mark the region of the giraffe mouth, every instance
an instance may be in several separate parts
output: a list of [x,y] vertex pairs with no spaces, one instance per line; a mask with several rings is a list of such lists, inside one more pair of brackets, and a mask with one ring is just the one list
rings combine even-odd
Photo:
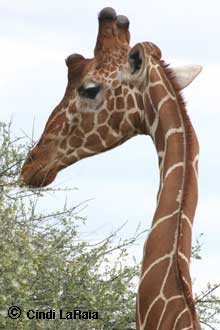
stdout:
[[45,170],[42,166],[37,170],[33,171],[31,171],[30,166],[26,165],[26,167],[24,164],[24,168],[23,166],[20,179],[21,181],[21,186],[25,185],[31,188],[36,188],[48,186],[49,184],[53,182],[57,174],[57,171],[53,169],[49,169]]

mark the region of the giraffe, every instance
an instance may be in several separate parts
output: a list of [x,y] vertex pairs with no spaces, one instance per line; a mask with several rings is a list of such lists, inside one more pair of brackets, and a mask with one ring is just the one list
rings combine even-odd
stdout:
[[141,42],[130,48],[129,19],[125,16],[116,14],[114,9],[106,7],[98,15],[99,27],[93,59],[87,59],[78,54],[70,55],[66,60],[68,71],[68,82],[64,97],[49,117],[40,140],[31,151],[22,167],[21,178],[24,184],[34,187],[46,186],[54,180],[59,171],[84,158],[112,149],[134,136],[140,134],[149,135],[155,146],[158,157],[160,182],[157,198],[157,204],[150,231],[144,245],[141,272],[136,302],[136,330],[200,330],[200,326],[194,304],[189,268],[193,219],[197,203],[197,180],[199,147],[196,135],[186,110],[181,91],[201,72],[201,67],[194,65],[171,69],[163,62],[161,51],[156,45],[150,42]]

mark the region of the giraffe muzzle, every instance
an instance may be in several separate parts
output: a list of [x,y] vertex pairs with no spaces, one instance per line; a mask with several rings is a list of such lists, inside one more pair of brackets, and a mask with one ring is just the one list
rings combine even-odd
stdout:
[[[46,170],[43,168],[38,169],[38,170],[33,173],[25,165],[22,169],[21,175],[20,178],[20,186],[26,186],[35,188],[38,187],[44,187],[48,185],[53,182],[56,177],[57,173],[57,171],[52,169],[48,170]],[[31,175],[28,174],[31,173]]]

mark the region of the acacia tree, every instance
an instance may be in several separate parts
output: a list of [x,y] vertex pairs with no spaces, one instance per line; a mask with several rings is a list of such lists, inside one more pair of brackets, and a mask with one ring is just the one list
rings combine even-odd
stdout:
[[[88,242],[81,239],[78,232],[78,224],[87,221],[79,215],[79,205],[69,208],[65,204],[62,210],[47,214],[39,214],[36,210],[36,201],[50,193],[58,193],[51,189],[38,189],[32,190],[19,187],[19,179],[20,168],[28,149],[28,145],[22,144],[20,139],[10,137],[10,128],[1,123],[0,128],[0,264],[0,329],[112,329],[132,329],[134,324],[135,286],[135,277],[138,271],[138,265],[133,262],[128,266],[126,261],[128,248],[140,236],[139,231],[132,238],[122,241],[117,238],[118,231],[114,232],[103,240],[92,245]],[[71,311],[75,309],[86,311],[98,311],[98,319],[90,320],[60,320],[58,314],[55,320],[29,320],[26,314],[28,310],[37,310],[46,312],[50,310],[63,310],[64,317],[66,311]],[[10,319],[7,314],[9,307],[15,305],[20,307],[23,313],[19,319]]]
[[[208,282],[205,288],[195,294],[195,301],[197,310],[200,320],[201,326],[202,324],[202,329],[206,329],[219,330],[220,320],[220,297],[218,293],[220,288],[220,283],[212,283]],[[194,259],[201,260],[201,251],[202,249],[201,238],[204,234],[200,234],[200,239],[197,239],[195,244],[192,248],[192,256]]]
[[[36,203],[41,197],[45,198],[48,193],[58,193],[51,189],[34,189],[20,188],[18,180],[21,165],[28,150],[28,143],[24,144],[20,138],[11,138],[10,125],[0,124],[0,329],[20,329],[24,330],[53,329],[114,330],[135,329],[135,298],[136,286],[140,267],[128,257],[129,248],[142,236],[138,229],[132,238],[123,241],[117,239],[120,229],[93,245],[79,236],[78,224],[87,221],[79,215],[80,206],[68,208],[65,204],[62,210],[47,214],[41,214],[36,211]],[[210,285],[207,288],[196,295],[197,307],[201,322],[214,329],[213,322],[219,322],[220,304],[219,299],[215,294],[216,286]],[[42,311],[56,310],[71,311],[75,309],[84,310],[98,311],[98,319],[90,320],[61,320],[58,316],[53,320],[44,320],[28,319],[26,313],[30,309]],[[23,312],[19,319],[9,319],[8,314],[8,308],[13,305],[19,306]],[[200,258],[201,246],[198,241],[191,252],[196,259]]]

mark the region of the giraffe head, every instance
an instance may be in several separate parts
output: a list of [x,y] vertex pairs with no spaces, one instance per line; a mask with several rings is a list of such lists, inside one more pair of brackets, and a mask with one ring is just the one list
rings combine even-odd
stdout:
[[[159,48],[151,43],[140,43],[131,49],[129,45],[130,37],[128,20],[125,16],[117,15],[113,8],[104,8],[99,15],[99,30],[93,58],[87,59],[78,54],[71,55],[65,60],[68,68],[68,82],[65,94],[62,100],[49,117],[43,133],[39,141],[31,151],[22,168],[21,176],[24,183],[31,186],[46,186],[53,181],[60,170],[82,159],[108,150],[122,143],[131,137],[140,134],[149,134],[149,128],[144,116],[148,110],[148,105],[145,98],[145,92],[149,79],[150,66],[152,62],[156,63],[160,66],[161,53]],[[181,89],[190,83],[200,70],[199,66],[177,70],[177,80]]]

